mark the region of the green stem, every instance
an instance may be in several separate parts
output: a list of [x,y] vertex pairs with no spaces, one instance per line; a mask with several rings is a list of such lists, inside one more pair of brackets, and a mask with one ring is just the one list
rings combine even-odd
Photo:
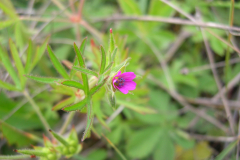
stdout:
[[73,118],[75,114],[75,112],[70,112],[68,115],[68,116],[65,122],[60,130],[59,134],[62,134],[60,135],[64,134],[65,130],[66,132],[67,127]]
[[23,91],[24,96],[25,96],[33,108],[37,114],[43,125],[47,133],[50,133],[47,131],[51,128],[50,127],[46,120],[42,114],[39,108],[35,102],[29,95],[27,91]]

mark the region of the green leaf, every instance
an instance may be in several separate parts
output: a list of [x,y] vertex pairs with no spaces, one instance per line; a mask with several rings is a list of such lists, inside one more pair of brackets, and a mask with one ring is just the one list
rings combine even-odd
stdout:
[[116,61],[115,60],[115,58],[118,48],[116,47],[113,52],[112,55],[111,63],[112,62]]
[[32,143],[34,142],[28,137],[28,135],[26,133],[6,123],[0,120],[0,128],[4,137],[5,137],[10,145],[16,144],[19,147],[27,146]]
[[4,160],[8,159],[12,160],[15,159],[19,160],[20,159],[27,159],[31,157],[28,155],[11,155],[3,156],[5,155],[0,155],[0,159],[4,159]]
[[46,77],[42,77],[30,75],[23,75],[26,77],[34,80],[39,82],[46,83],[55,83],[61,80],[62,79],[54,78]]
[[105,79],[95,86],[90,90],[89,94],[92,95],[98,91],[106,82],[109,77],[106,77]]
[[55,105],[52,109],[54,111],[59,110],[63,108],[68,105],[72,104],[74,102],[75,98],[76,97],[72,96],[68,98],[61,101]]
[[33,50],[32,44],[32,40],[29,40],[29,43],[27,51],[27,58],[25,66],[25,73],[28,73],[26,74],[30,73],[31,66],[32,62],[33,54],[34,53]]
[[69,146],[68,142],[60,135],[53,131],[54,130],[49,130],[50,132],[54,137],[55,138],[62,144],[66,146]]
[[16,85],[18,89],[21,89],[21,84],[18,76],[17,75],[17,74],[14,69],[9,58],[7,54],[0,45],[0,58],[5,68],[8,72],[11,77]]
[[[80,48],[80,52],[83,54],[84,54],[86,42],[87,41],[87,37],[85,38],[84,38],[81,44]],[[77,70],[71,69],[70,76],[70,78],[74,77],[72,76],[75,75],[76,71]],[[78,61],[78,56],[76,56],[74,62],[73,66],[77,66],[79,62]],[[74,48],[75,50],[75,47]]]
[[112,53],[115,47],[115,44],[113,36],[112,29],[110,29],[110,35],[109,44],[109,48],[108,53],[109,51],[108,55],[109,53],[109,61],[111,61],[112,57]]
[[84,141],[86,138],[90,137],[92,124],[93,118],[93,114],[91,101],[91,97],[86,97],[87,103],[87,124],[82,138],[81,141]]
[[13,91],[16,90],[14,91],[18,90],[16,87],[8,83],[4,82],[1,80],[0,81],[0,88],[1,88],[8,90]]
[[10,20],[1,21],[0,24],[0,30],[10,26],[11,25],[16,21],[10,19]]
[[40,47],[38,45],[36,52],[36,53],[33,60],[30,71],[34,68],[41,58],[42,56],[45,52],[47,45],[48,42],[50,38],[50,36],[48,36]]
[[26,149],[22,149],[20,150],[16,150],[16,152],[23,154],[31,155],[35,155],[41,157],[45,157],[49,154],[48,153],[47,151],[37,150]]
[[61,84],[72,87],[80,89],[82,89],[83,91],[84,87],[80,82],[77,82],[72,80],[69,80],[61,82]]
[[117,72],[121,70],[121,68],[126,66],[131,58],[127,58],[126,60],[112,69],[113,72]]
[[175,154],[175,148],[173,143],[168,135],[169,134],[163,134],[160,138],[160,140],[157,146],[155,147],[156,149],[154,152],[153,156],[154,160],[166,159],[167,160],[174,160]]
[[[160,143],[159,138],[161,133],[161,129],[158,127],[149,127],[133,133],[132,133],[130,137],[127,142],[126,149],[127,153],[131,158],[132,159],[142,159],[147,156],[151,154],[154,149],[155,149],[157,144]],[[165,160],[163,159],[158,159],[161,160]]]
[[154,109],[145,107],[139,106],[133,103],[126,101],[118,99],[117,98],[117,103],[121,105],[124,105],[125,107],[137,112],[141,114],[153,114],[157,113],[155,109],[154,111]]
[[77,103],[63,108],[64,111],[74,111],[79,110],[79,112],[82,108],[83,110],[83,108],[86,104],[87,102],[86,98],[81,101]]
[[113,62],[112,62],[105,68],[107,69],[105,69],[103,74],[104,74],[109,70],[110,70],[113,64]]
[[100,75],[104,73],[106,62],[106,54],[104,48],[101,46],[102,59],[101,60],[100,74]]
[[83,73],[92,75],[98,77],[98,74],[95,72],[91,70],[79,67],[73,66],[73,70],[74,69]]
[[53,64],[57,71],[61,74],[63,78],[68,79],[69,79],[69,77],[66,71],[62,65],[54,54],[50,46],[48,45],[47,44],[47,48],[49,55],[49,56]]
[[81,67],[85,68],[85,63],[83,58],[82,55],[81,51],[80,51],[75,43],[74,44],[74,48],[76,55],[77,55],[80,67]]
[[235,141],[231,143],[228,145],[229,146],[225,148],[215,159],[216,160],[223,160],[235,147],[238,143],[238,141]]
[[[80,50],[78,48],[74,42],[74,49],[76,54],[78,58],[78,60],[80,67],[85,68],[85,63]],[[84,88],[85,95],[88,95],[89,91],[88,78],[86,74],[84,73],[82,73],[82,77]]]
[[81,44],[80,49],[80,51],[83,55],[84,53],[87,40],[87,36],[86,38],[84,38]]
[[16,67],[17,68],[19,77],[21,81],[22,87],[24,83],[23,75],[25,74],[25,73],[23,65],[18,52],[16,46],[11,39],[9,39],[10,51],[11,49],[12,56],[14,60]]

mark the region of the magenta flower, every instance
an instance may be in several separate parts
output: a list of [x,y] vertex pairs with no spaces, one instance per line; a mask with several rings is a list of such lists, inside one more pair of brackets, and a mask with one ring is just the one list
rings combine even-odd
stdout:
[[122,93],[127,94],[129,90],[134,90],[136,87],[136,83],[132,80],[137,76],[133,73],[135,72],[126,72],[121,74],[121,71],[119,71],[113,78],[112,83],[115,89],[117,89],[122,92]]

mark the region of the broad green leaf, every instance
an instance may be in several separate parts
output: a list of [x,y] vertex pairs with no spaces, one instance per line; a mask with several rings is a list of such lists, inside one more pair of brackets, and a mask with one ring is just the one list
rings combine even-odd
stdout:
[[118,99],[117,98],[117,103],[121,105],[124,105],[125,107],[137,112],[141,114],[153,114],[157,113],[155,109],[154,111],[154,109],[141,106],[135,104],[131,102],[126,101]]
[[217,160],[224,160],[225,157],[230,153],[231,153],[231,152],[235,147],[238,143],[238,141],[235,141],[231,143],[227,146],[229,147],[227,147],[214,159]]
[[92,160],[106,160],[108,156],[107,154],[107,150],[101,149],[96,149],[92,151],[88,154],[87,159]]
[[103,74],[104,70],[105,70],[106,60],[106,54],[104,48],[101,46],[102,59],[101,60],[100,74],[100,75]]
[[23,65],[21,60],[16,46],[11,39],[9,39],[9,43],[12,56],[14,60],[16,67],[17,68],[19,77],[21,81],[22,87],[24,83],[24,78],[23,76],[25,73]]
[[27,58],[25,66],[25,73],[28,73],[26,74],[30,73],[31,66],[34,52],[33,51],[32,40],[29,40],[29,42],[27,52]]
[[40,47],[38,45],[36,52],[36,53],[33,60],[30,71],[34,68],[41,58],[42,56],[45,52],[47,45],[48,42],[50,38],[50,36],[48,36]]
[[27,146],[33,143],[33,142],[28,136],[26,133],[6,123],[0,120],[0,128],[4,137],[5,137],[10,145],[16,144],[19,147]]
[[[161,134],[161,128],[159,127],[147,127],[149,128],[139,130],[131,134],[131,135],[127,142],[126,149],[127,153],[131,158],[132,159],[142,159],[145,157],[146,157],[152,153],[158,143],[161,143],[161,140],[159,139]],[[160,159],[163,160],[165,159]]]
[[19,77],[18,78],[17,74],[14,69],[9,58],[7,54],[0,45],[0,58],[5,68],[8,72],[11,77],[16,85],[18,89],[21,89],[21,83]]
[[72,87],[80,89],[82,89],[83,91],[84,87],[80,82],[78,82],[71,80],[68,80],[61,82],[61,84]]
[[95,86],[90,90],[89,94],[92,95],[98,91],[106,82],[109,77],[106,77],[103,81]]
[[73,70],[74,69],[83,73],[92,75],[98,77],[98,74],[95,72],[91,70],[79,67],[73,66]]
[[23,75],[26,77],[34,80],[39,82],[46,83],[55,83],[61,80],[62,80],[62,79],[47,77],[42,77],[30,75]]
[[72,96],[68,98],[61,101],[55,105],[52,109],[54,111],[59,110],[63,108],[68,105],[72,104],[74,102],[75,98],[76,97]]
[[66,71],[55,55],[52,50],[50,46],[48,45],[47,44],[47,48],[49,55],[49,56],[56,70],[61,74],[63,78],[68,79],[69,79],[69,77]]
[[118,0],[118,4],[119,3],[121,8],[124,12],[125,14],[130,15],[141,15],[141,12],[135,0]]
[[112,62],[116,61],[115,60],[115,58],[118,48],[116,47],[113,52],[112,55],[111,63]]
[[161,136],[159,141],[156,147],[154,148],[156,148],[153,155],[154,160],[159,160],[161,159],[165,160],[163,159],[170,160],[174,160],[175,154],[175,148],[173,143],[168,135],[169,134],[162,134],[162,136]]
[[75,104],[68,106],[64,107],[63,110],[66,111],[74,111],[79,110],[79,112],[82,108],[83,110],[83,108],[86,104],[87,102],[86,98],[81,101]]
[[0,88],[1,88],[12,91],[17,90],[18,90],[16,87],[8,83],[4,82],[1,80],[0,81]]

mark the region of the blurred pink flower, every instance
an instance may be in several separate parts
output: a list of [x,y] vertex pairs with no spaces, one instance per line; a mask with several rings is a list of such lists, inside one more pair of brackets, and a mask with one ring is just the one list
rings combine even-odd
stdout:
[[122,92],[122,93],[127,94],[129,90],[134,90],[136,87],[136,83],[132,80],[137,76],[133,73],[135,72],[126,72],[121,74],[121,71],[119,71],[113,78],[112,83],[115,89],[117,89]]

